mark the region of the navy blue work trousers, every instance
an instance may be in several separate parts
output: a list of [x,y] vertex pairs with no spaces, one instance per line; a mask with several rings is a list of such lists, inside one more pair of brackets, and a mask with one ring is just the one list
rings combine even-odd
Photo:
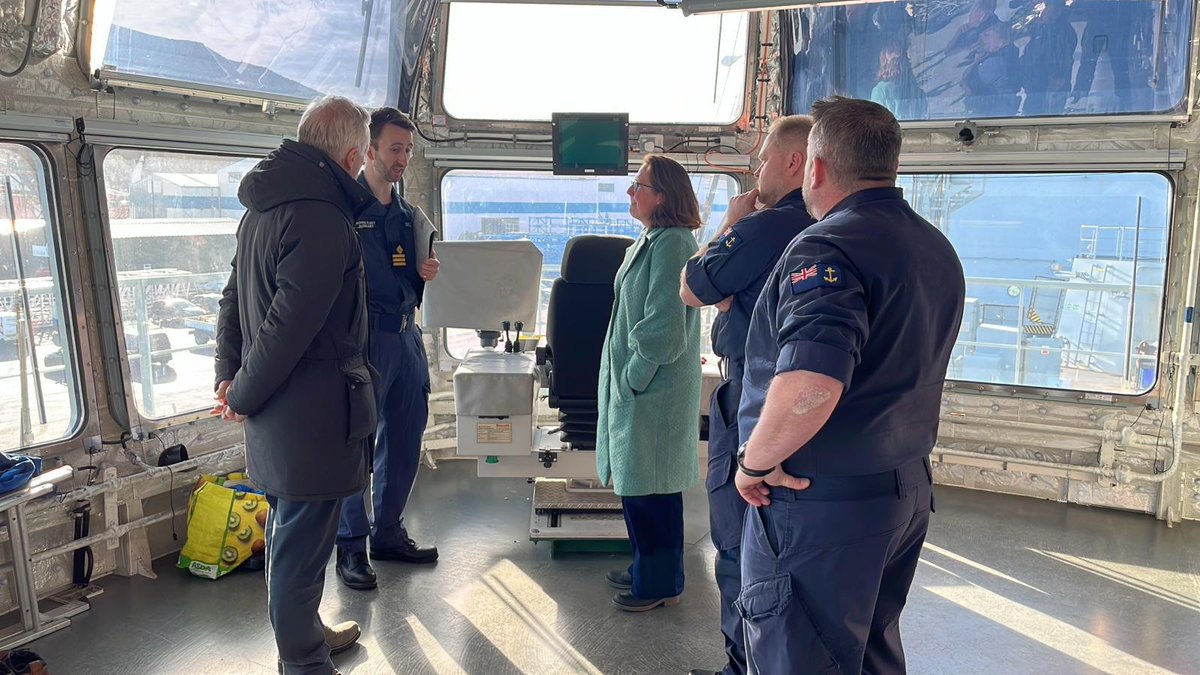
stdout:
[[403,332],[373,330],[370,339],[369,360],[379,375],[375,388],[379,419],[377,428],[371,491],[374,520],[373,525],[367,513],[367,490],[343,499],[336,544],[347,551],[365,551],[368,533],[376,546],[391,547],[402,545],[408,536],[403,520],[404,510],[414,485],[419,465],[422,440],[427,421],[430,386],[427,360],[420,329],[411,323]]
[[898,622],[913,578],[933,507],[931,471],[926,457],[908,463],[894,471],[866,476],[816,476],[807,491],[772,488],[770,506],[747,509],[741,557],[743,588],[736,606],[744,621],[749,672],[763,675],[833,673],[902,674],[906,672]]
[[634,597],[647,599],[676,597],[682,593],[684,584],[683,549],[683,493],[622,497],[622,504],[633,555],[633,562],[629,568],[632,579],[631,593]]
[[707,490],[709,499],[710,535],[716,549],[715,576],[720,594],[721,610],[721,630],[724,638],[727,663],[723,671],[724,675],[744,675],[746,668],[742,619],[733,606],[741,591],[740,554],[743,520],[748,505],[737,491],[733,481],[736,464],[735,454],[739,444],[738,428],[736,415],[742,389],[739,371],[735,377],[725,380],[714,390],[711,401],[709,421]]
[[294,501],[267,496],[270,507],[266,529],[266,571],[268,614],[273,630],[284,675],[328,675],[334,671],[318,611],[322,598],[326,569],[334,546],[340,500],[308,501]]

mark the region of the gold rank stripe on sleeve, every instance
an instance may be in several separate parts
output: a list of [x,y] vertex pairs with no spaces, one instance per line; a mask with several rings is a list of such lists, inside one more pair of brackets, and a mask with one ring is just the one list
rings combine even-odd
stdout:
[[398,245],[395,252],[392,256],[392,264],[394,268],[402,268],[407,266],[406,256],[402,245]]

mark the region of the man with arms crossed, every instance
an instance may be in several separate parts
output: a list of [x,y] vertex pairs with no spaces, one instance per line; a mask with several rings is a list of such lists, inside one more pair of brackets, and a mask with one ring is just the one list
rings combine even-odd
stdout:
[[[719,311],[712,328],[712,349],[721,359],[722,382],[713,392],[709,416],[707,489],[709,493],[710,534],[717,551],[715,570],[721,597],[721,625],[728,660],[723,675],[744,675],[746,667],[742,621],[732,606],[741,589],[739,552],[746,504],[734,487],[734,455],[739,444],[737,419],[745,362],[745,344],[752,311],[768,276],[789,242],[813,221],[806,210],[802,192],[808,135],[813,123],[810,117],[798,115],[777,119],[760,150],[756,189],[733,197],[718,236],[684,267],[680,293],[683,303],[693,307],[716,305]],[[693,675],[706,672],[694,669]]]

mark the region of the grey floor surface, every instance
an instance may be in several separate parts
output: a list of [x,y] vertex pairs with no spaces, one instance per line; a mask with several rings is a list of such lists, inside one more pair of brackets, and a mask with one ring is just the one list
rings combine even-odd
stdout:
[[[626,556],[581,555],[552,559],[549,545],[528,542],[530,486],[521,480],[475,478],[473,462],[443,462],[436,471],[422,469],[408,517],[413,535],[439,545],[442,558],[434,567],[378,562],[379,590],[366,592],[343,589],[330,569],[322,613],[329,620],[355,619],[365,627],[361,645],[335,658],[345,673],[685,673],[691,668],[721,666],[723,657],[704,494],[698,487],[685,495],[687,587],[681,605],[633,615],[614,610],[602,573],[627,564]],[[1188,523],[1172,528],[1145,515],[1086,508],[959,489],[938,488],[938,507],[902,624],[910,673],[1200,673],[1200,524]],[[106,590],[71,627],[29,645],[49,660],[53,675],[117,673],[274,673],[276,656],[264,607],[263,575],[239,572],[217,581],[201,580],[173,567],[173,558],[155,562],[158,579],[107,577],[99,582]]]

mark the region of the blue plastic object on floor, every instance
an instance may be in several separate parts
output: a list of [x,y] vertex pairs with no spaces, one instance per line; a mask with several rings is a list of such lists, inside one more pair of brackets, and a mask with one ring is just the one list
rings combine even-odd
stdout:
[[36,475],[41,472],[41,459],[19,455],[12,455],[5,453],[0,453],[0,494],[5,494],[23,487]]

